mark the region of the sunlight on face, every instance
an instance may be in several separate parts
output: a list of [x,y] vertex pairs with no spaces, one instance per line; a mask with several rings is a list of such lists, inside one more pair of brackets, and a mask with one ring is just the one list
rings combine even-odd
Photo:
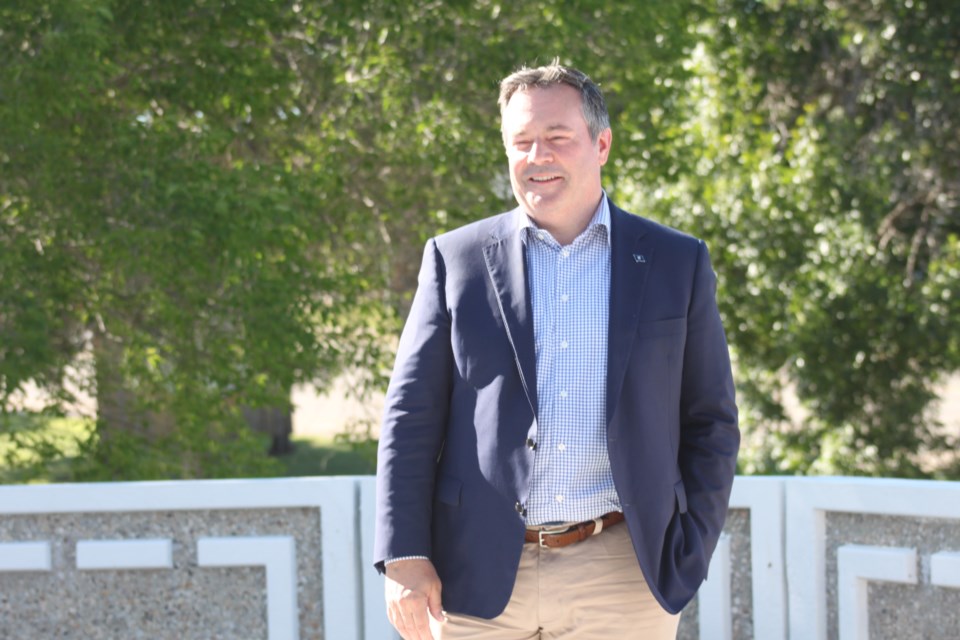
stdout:
[[596,141],[591,140],[583,114],[579,92],[566,84],[548,88],[535,88],[514,93],[503,112],[502,132],[508,160],[512,189],[519,205],[537,224],[551,232],[558,241],[567,245],[589,223],[601,196],[601,167],[607,162],[612,135],[609,128],[601,132]]

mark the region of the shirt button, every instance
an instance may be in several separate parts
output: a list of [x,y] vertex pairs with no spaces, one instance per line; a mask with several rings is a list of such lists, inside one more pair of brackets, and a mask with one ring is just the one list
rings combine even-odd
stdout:
[[568,396],[568,392],[566,390],[562,390],[559,395],[560,395],[561,398],[565,398]]
[[569,257],[570,253],[570,250],[568,249],[563,249],[561,252],[561,256],[562,258],[566,258]]
[[560,344],[561,348],[564,349],[568,348],[569,344],[567,340],[562,340]]
[[564,496],[562,495],[556,495],[555,498],[557,502],[561,502],[564,500]]
[[561,443],[557,445],[557,449],[560,451],[564,451],[566,449],[566,445],[563,443]]
[[560,300],[563,302],[568,302],[569,300],[569,295],[565,293],[560,296]]

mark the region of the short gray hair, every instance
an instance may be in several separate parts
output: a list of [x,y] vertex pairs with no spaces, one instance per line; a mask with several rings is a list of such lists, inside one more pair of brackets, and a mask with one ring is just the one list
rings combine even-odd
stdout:
[[610,119],[601,90],[588,76],[579,70],[561,65],[557,57],[551,64],[535,68],[523,67],[501,80],[498,104],[502,115],[511,97],[519,91],[525,91],[531,88],[547,88],[560,85],[567,85],[573,87],[580,93],[582,110],[592,141],[595,142],[602,131],[610,127]]

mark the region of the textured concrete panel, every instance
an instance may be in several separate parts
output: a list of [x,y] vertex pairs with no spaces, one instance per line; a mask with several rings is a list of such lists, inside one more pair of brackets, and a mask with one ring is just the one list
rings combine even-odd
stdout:
[[925,640],[956,640],[960,635],[960,590],[932,585],[930,579],[930,556],[938,552],[960,548],[960,527],[955,519],[920,518],[829,512],[826,516],[826,571],[828,639],[833,640],[839,638],[837,608],[837,549],[846,544],[916,548],[920,562],[919,584],[903,585],[870,582],[868,589],[870,640],[902,640],[908,638],[921,638]]
[[[218,510],[22,515],[8,515],[0,520],[0,541],[41,539],[51,541],[53,571],[44,574],[0,573],[0,638],[60,638],[66,640],[134,639],[165,640],[208,640],[212,638],[267,639],[266,577],[263,567],[199,567],[197,563],[197,538],[209,536],[294,536],[296,545],[300,637],[323,638],[319,510],[314,508],[284,508],[256,510]],[[172,540],[173,568],[168,570],[79,571],[76,567],[76,543],[81,540],[118,539],[166,538]]]

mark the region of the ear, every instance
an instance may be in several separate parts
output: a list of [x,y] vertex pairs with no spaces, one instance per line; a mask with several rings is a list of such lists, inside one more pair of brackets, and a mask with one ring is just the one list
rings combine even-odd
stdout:
[[610,128],[607,128],[598,135],[597,143],[598,151],[598,161],[600,167],[606,164],[610,151],[612,140],[612,132]]

